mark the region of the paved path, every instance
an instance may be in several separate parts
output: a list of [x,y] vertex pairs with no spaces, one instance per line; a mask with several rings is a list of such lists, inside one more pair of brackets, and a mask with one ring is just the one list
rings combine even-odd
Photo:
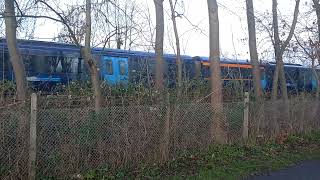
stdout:
[[248,179],[251,180],[320,180],[320,160],[315,160],[313,161],[305,161],[300,163],[293,167],[274,172],[273,172],[259,176],[254,176]]

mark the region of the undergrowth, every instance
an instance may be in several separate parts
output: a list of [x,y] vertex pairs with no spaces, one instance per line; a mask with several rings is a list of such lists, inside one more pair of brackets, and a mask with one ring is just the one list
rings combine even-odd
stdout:
[[271,141],[263,145],[250,144],[236,145],[212,145],[205,151],[184,152],[178,157],[164,164],[143,165],[135,169],[124,168],[115,170],[104,168],[87,172],[88,173],[82,177],[85,179],[241,179],[258,173],[275,170],[293,165],[298,162],[303,160],[320,158],[320,132],[312,132],[312,133],[301,135],[292,135],[282,144],[278,144],[273,141]]

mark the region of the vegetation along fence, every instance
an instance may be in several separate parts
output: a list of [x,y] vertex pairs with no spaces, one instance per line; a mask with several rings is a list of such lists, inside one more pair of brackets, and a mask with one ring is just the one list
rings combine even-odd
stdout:
[[[132,104],[108,106],[97,112],[92,108],[90,99],[83,99],[75,101],[88,105],[81,106],[71,99],[66,98],[38,99],[36,95],[32,95],[31,101],[20,104],[14,104],[0,108],[0,179],[10,178],[43,177],[70,177],[87,172],[89,170],[103,168],[112,168],[128,166],[133,167],[143,164],[160,163],[175,157],[180,153],[187,150],[204,149],[212,142],[212,125],[214,121],[212,108],[210,104],[201,102],[194,103],[176,104],[168,102],[155,105],[136,105]],[[224,115],[226,122],[223,128],[227,133],[229,143],[239,143],[248,138],[254,140],[265,140],[289,132],[305,132],[320,128],[320,120],[316,117],[319,112],[319,102],[305,97],[298,97],[290,100],[289,114],[284,113],[283,101],[258,103],[250,102],[247,96],[243,101],[224,103]],[[51,104],[59,103],[61,106]]]

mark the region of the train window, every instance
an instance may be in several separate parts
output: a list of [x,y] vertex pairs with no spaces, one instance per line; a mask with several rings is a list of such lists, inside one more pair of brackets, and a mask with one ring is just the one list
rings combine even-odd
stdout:
[[298,69],[294,68],[286,68],[285,71],[285,76],[287,81],[292,83],[298,80],[298,74],[299,76],[298,71]]
[[111,60],[106,60],[106,72],[108,75],[112,75],[113,73],[113,64]]
[[299,81],[304,82],[302,83],[306,83],[312,81],[313,74],[314,73],[310,70],[303,69],[305,70],[300,70],[299,77]]
[[246,68],[241,68],[242,76],[243,79],[246,80],[251,80],[252,78],[252,69]]
[[126,75],[126,65],[125,61],[119,61],[119,69],[120,75]]
[[202,74],[203,78],[209,78],[210,76],[210,66],[203,66],[202,70]]
[[221,67],[221,73],[222,79],[228,79],[229,73],[228,68],[226,67]]
[[30,67],[28,68],[31,68],[32,72],[37,74],[41,73],[39,74],[45,74],[49,72],[50,70],[50,66],[48,61],[48,57],[44,56],[32,56],[29,62]]
[[240,69],[241,68],[235,67],[236,68],[232,67],[230,68],[229,69],[229,74],[228,79],[230,79],[237,80],[242,79],[242,75]]
[[261,69],[260,71],[260,75],[262,80],[266,79],[266,73],[264,69]]
[[49,57],[48,60],[50,68],[50,72],[52,73],[56,73],[57,72],[57,68],[58,68],[60,62],[59,58],[55,57]]
[[71,73],[72,71],[72,59],[70,58],[61,58],[61,59],[60,63],[61,61],[62,72],[65,73]]

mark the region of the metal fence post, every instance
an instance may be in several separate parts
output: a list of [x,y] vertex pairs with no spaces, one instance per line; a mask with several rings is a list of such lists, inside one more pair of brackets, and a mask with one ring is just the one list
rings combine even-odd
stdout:
[[247,92],[245,92],[244,107],[244,113],[243,128],[242,136],[244,140],[245,138],[245,141],[248,137],[249,129],[249,93]]
[[36,134],[37,108],[37,96],[34,92],[31,96],[31,104],[30,123],[30,136],[29,157],[28,172],[29,176],[29,180],[35,180],[36,176],[36,136],[37,136]]

